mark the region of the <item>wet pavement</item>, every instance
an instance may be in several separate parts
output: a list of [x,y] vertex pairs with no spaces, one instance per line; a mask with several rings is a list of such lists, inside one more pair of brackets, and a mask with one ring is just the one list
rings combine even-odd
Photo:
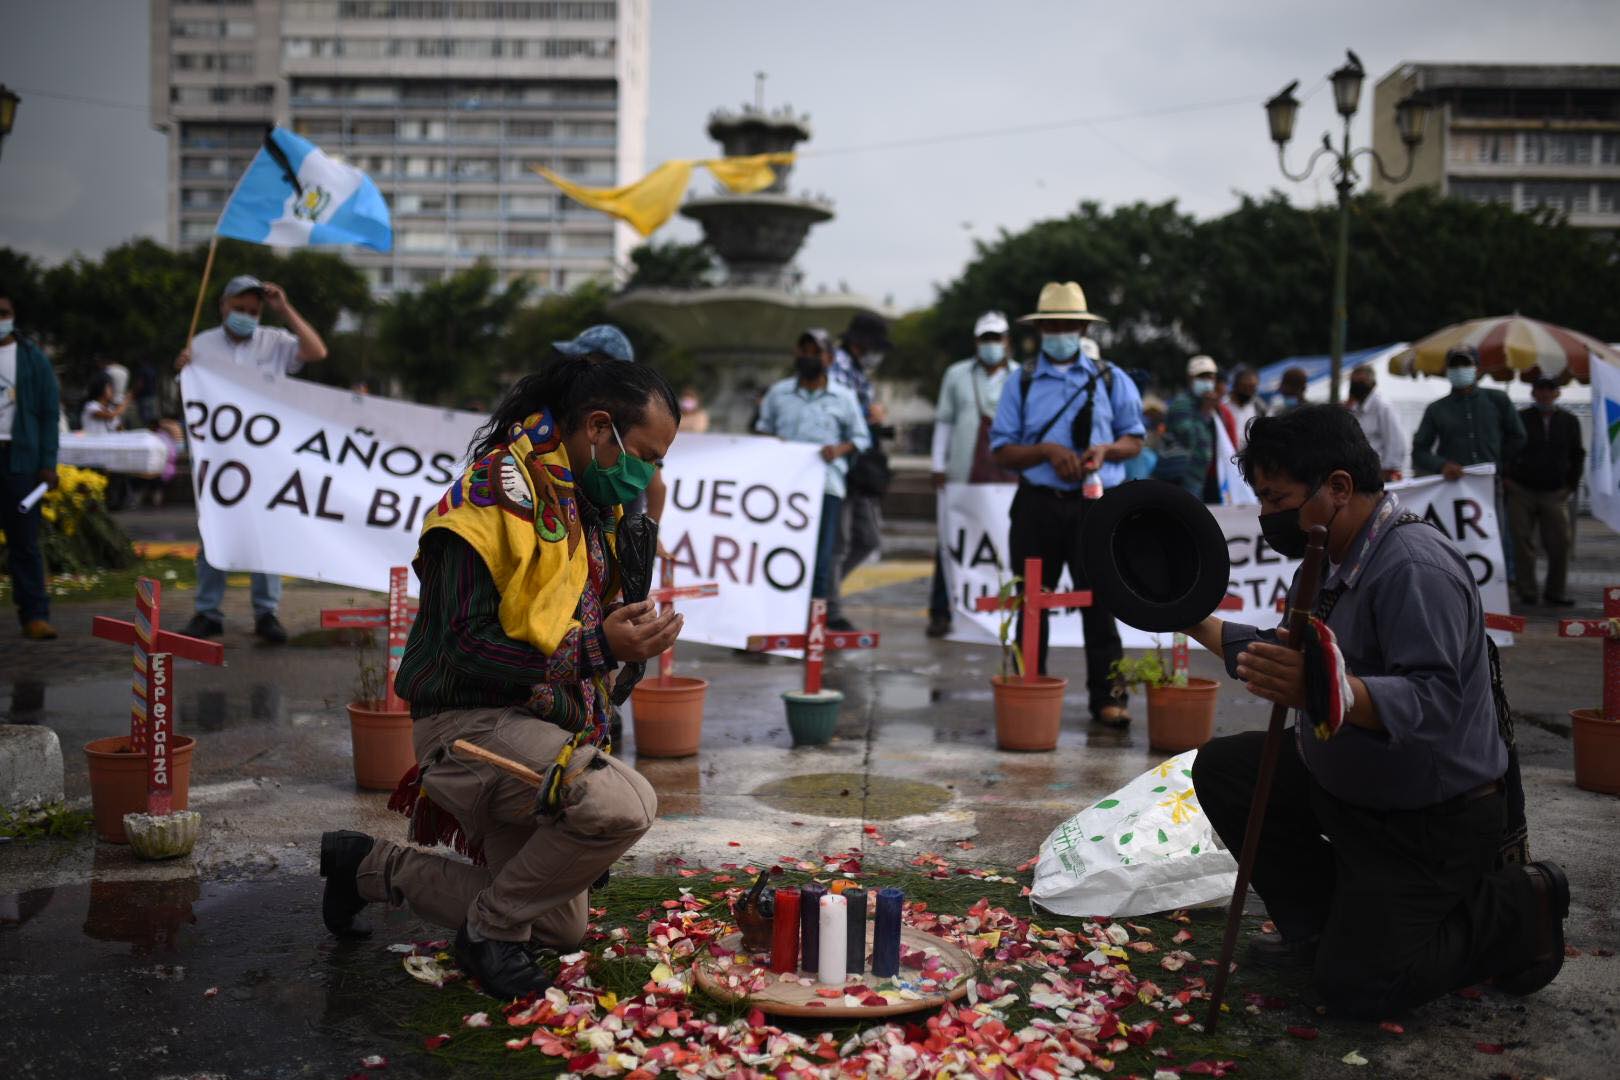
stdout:
[[[319,927],[315,851],[321,830],[347,826],[397,838],[403,821],[385,809],[386,796],[354,788],[345,705],[356,681],[353,647],[265,647],[252,640],[246,588],[229,590],[225,668],[176,662],[179,732],[196,737],[191,806],[203,812],[205,833],[192,859],[173,864],[140,863],[123,847],[91,842],[0,845],[0,1057],[22,1077],[343,1076],[368,1052],[396,1058],[390,1075],[432,1075],[416,1045],[403,1045],[398,1011],[376,992],[399,978],[381,945],[336,947]],[[871,863],[904,863],[923,850],[1009,869],[1027,860],[1055,824],[1155,763],[1141,718],[1124,734],[1089,727],[1080,695],[1070,692],[1059,750],[1041,755],[996,752],[988,680],[996,668],[995,650],[927,640],[922,633],[927,579],[902,570],[899,581],[853,595],[847,609],[860,625],[882,630],[883,649],[835,657],[826,682],[846,694],[835,739],[825,747],[792,749],[779,696],[800,679],[796,663],[706,647],[681,646],[679,672],[710,679],[701,754],[680,760],[637,759],[632,737],[623,752],[659,791],[660,820],[623,866],[655,871],[676,855],[695,865],[864,848]],[[1520,735],[1534,855],[1563,862],[1575,891],[1568,943],[1581,952],[1547,992],[1490,1013],[1509,1052],[1481,1067],[1453,1062],[1458,1036],[1444,1021],[1408,1041],[1399,1075],[1608,1076],[1620,1050],[1620,961],[1593,953],[1620,949],[1615,903],[1620,871],[1612,840],[1620,831],[1620,801],[1573,787],[1567,711],[1598,700],[1600,643],[1558,640],[1553,612],[1538,612],[1520,643],[1504,653],[1509,694],[1521,714]],[[0,722],[45,723],[61,734],[69,800],[87,797],[82,743],[126,728],[129,649],[89,637],[93,614],[127,615],[128,604],[71,602],[55,610],[62,641],[46,644],[7,642],[0,656]],[[1620,578],[1620,538],[1583,522],[1575,583],[1584,612],[1597,613],[1599,585]],[[353,590],[289,583],[281,616],[294,635],[315,628],[321,608],[376,600]],[[1263,727],[1267,709],[1233,683],[1221,681],[1218,733]],[[378,940],[441,936],[396,912]],[[164,624],[177,630],[189,615],[190,593],[169,590]],[[1083,678],[1080,653],[1059,653],[1058,668]],[[1212,657],[1194,655],[1194,674],[1219,675]],[[876,848],[864,825],[875,823],[892,846]]]

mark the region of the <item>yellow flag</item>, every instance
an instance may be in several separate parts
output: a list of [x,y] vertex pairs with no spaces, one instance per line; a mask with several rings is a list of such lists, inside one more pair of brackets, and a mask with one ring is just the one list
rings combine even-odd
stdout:
[[590,188],[570,183],[546,168],[536,165],[534,170],[553,183],[569,196],[587,207],[613,215],[629,223],[645,238],[669,219],[678,208],[690,180],[694,165],[691,160],[670,160],[637,182],[616,188]]
[[773,165],[793,163],[794,156],[790,151],[746,156],[703,160],[678,159],[667,161],[635,183],[615,188],[593,188],[570,183],[545,167],[533,166],[534,170],[582,205],[614,216],[629,223],[643,236],[648,236],[668,220],[678,209],[695,167],[706,166],[728,190],[738,194],[750,194],[766,188],[776,180]]

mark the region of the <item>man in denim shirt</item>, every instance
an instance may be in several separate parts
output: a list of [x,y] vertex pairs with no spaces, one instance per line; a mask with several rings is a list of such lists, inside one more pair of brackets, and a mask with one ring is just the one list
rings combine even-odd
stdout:
[[[1066,564],[1076,590],[1090,587],[1080,548],[1084,519],[1096,493],[1125,481],[1124,461],[1140,453],[1144,434],[1139,391],[1130,378],[1085,354],[1081,346],[1087,324],[1105,321],[1089,311],[1079,284],[1050,282],[1042,289],[1036,312],[1019,321],[1035,324],[1041,335],[1041,348],[1033,368],[1007,379],[991,430],[990,445],[999,466],[1021,473],[1011,512],[1009,547],[1012,573],[1021,573],[1026,557],[1040,557],[1044,588],[1055,589]],[[1090,711],[1094,721],[1122,729],[1130,723],[1126,700],[1109,673],[1123,651],[1112,613],[1095,603],[1082,610]],[[1047,667],[1049,612],[1042,610],[1038,665],[1043,675]],[[1089,425],[1077,441],[1074,430],[1089,413]]]
[[[1508,993],[1529,994],[1550,982],[1561,966],[1569,890],[1563,871],[1551,863],[1514,864],[1505,857],[1522,830],[1517,772],[1499,727],[1481,601],[1467,562],[1439,530],[1401,512],[1398,496],[1384,491],[1380,462],[1352,415],[1333,406],[1306,406],[1282,416],[1255,419],[1241,463],[1261,503],[1260,524],[1269,546],[1292,559],[1303,555],[1309,527],[1327,528],[1322,592],[1314,613],[1337,639],[1308,676],[1304,657],[1280,642],[1280,633],[1210,617],[1188,632],[1207,648],[1224,654],[1229,672],[1260,698],[1298,710],[1295,728],[1282,749],[1254,863],[1253,883],[1282,937],[1271,953],[1313,963],[1315,988],[1330,1007],[1361,1018],[1381,1019],[1491,977]],[[1247,732],[1213,740],[1198,751],[1192,774],[1201,806],[1234,856],[1240,855],[1265,734]]]

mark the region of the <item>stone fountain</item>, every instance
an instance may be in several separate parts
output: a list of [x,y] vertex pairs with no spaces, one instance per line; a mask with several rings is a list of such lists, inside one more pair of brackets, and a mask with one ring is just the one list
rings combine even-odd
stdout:
[[[654,332],[675,347],[692,353],[715,374],[715,386],[706,404],[718,428],[744,431],[759,391],[790,373],[793,344],[804,329],[818,325],[837,335],[857,311],[886,313],[869,298],[845,292],[804,291],[802,273],[793,262],[813,226],[833,219],[833,207],[827,198],[788,191],[793,166],[777,166],[775,182],[759,192],[740,196],[723,190],[689,198],[679,212],[702,226],[706,242],[722,263],[723,277],[715,286],[695,289],[630,289],[609,306],[616,317]],[[812,137],[808,119],[785,106],[769,112],[758,104],[712,113],[707,131],[729,157],[790,150]]]

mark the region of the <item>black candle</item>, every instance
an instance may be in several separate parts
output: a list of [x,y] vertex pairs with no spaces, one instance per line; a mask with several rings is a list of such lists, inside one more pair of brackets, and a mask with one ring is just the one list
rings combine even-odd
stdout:
[[862,974],[865,966],[867,913],[867,893],[860,888],[847,889],[843,894],[848,903],[847,918],[846,972],[850,974]]
[[819,966],[819,940],[820,897],[826,894],[827,888],[814,882],[801,887],[801,905],[800,909],[801,931],[800,970],[815,975]]

